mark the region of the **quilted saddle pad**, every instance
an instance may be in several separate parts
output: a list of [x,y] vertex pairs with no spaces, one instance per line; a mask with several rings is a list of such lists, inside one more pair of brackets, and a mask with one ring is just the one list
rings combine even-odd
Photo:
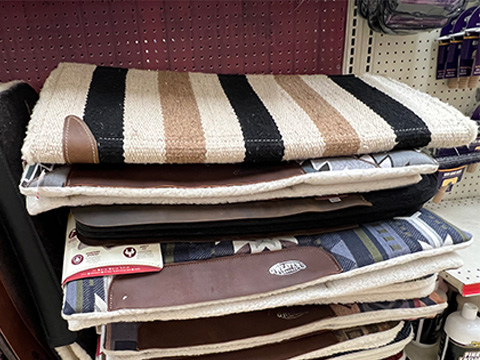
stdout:
[[452,251],[469,245],[471,236],[448,223],[432,213],[424,209],[409,217],[402,217],[376,223],[364,224],[354,229],[309,236],[283,237],[258,241],[225,241],[205,243],[170,243],[161,245],[165,267],[159,272],[155,273],[102,277],[68,282],[65,287],[64,318],[79,322],[68,326],[98,325],[113,321],[141,321],[183,319],[215,316],[252,311],[281,306],[322,302],[356,292],[410,280],[462,264]]
[[288,75],[225,75],[155,71],[115,68],[85,64],[62,63],[48,77],[33,112],[23,149],[23,157],[29,163],[212,163],[269,162],[369,153],[400,149],[424,147],[453,147],[467,144],[476,137],[477,124],[452,107],[396,81],[376,75],[367,74],[362,76]]
[[434,292],[428,297],[420,299],[403,300],[392,302],[365,303],[338,305],[317,305],[288,307],[219,317],[180,321],[132,323],[117,323],[109,324],[104,327],[104,352],[112,359],[123,359],[177,356],[193,356],[234,351],[281,342],[322,331],[343,329],[388,321],[394,321],[434,316],[445,309],[448,304]]

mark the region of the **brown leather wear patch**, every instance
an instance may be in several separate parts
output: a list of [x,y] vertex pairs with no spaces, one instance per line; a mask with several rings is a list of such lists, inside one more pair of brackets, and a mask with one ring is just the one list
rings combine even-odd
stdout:
[[184,347],[221,343],[238,340],[247,339],[274,334],[291,329],[303,326],[336,316],[333,311],[328,305],[309,305],[307,306],[300,306],[284,307],[260,311],[236,314],[226,316],[187,320],[163,321],[158,321],[141,323],[138,330],[138,350]]
[[73,115],[70,115],[65,118],[62,143],[64,156],[66,163],[91,163],[95,164],[99,163],[98,146],[95,138],[88,127],[83,120],[78,117]]
[[164,307],[199,303],[233,298],[269,292],[316,280],[329,275],[341,273],[342,269],[333,257],[322,249],[313,247],[295,247],[297,248],[243,255],[239,255],[168,265],[161,271],[157,273],[115,276],[111,284],[109,294],[109,310]]
[[[262,346],[249,349],[225,353],[219,353],[194,357],[195,360],[254,360],[285,360],[304,355],[312,352],[332,346],[339,343],[333,331],[322,331],[310,336],[303,337],[292,340],[279,343]],[[162,360],[185,360],[192,359],[192,357],[169,357]]]
[[300,165],[294,162],[289,163],[267,164],[187,164],[144,165],[128,164],[120,165],[106,164],[101,167],[77,164],[73,164],[65,186],[84,186],[146,188],[174,187],[183,188],[200,188],[221,186],[253,184],[283,179],[305,174]]

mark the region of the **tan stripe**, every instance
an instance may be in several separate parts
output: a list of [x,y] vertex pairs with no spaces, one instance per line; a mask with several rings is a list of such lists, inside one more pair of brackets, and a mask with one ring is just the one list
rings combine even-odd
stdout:
[[204,163],[206,160],[206,143],[200,115],[192,87],[190,82],[188,73],[168,72],[158,72],[158,79],[159,91],[164,121],[166,153],[166,163]]
[[124,150],[125,162],[130,163],[147,163],[156,162],[161,163],[165,162],[165,137],[162,110],[161,104],[159,100],[158,79],[155,72],[133,69],[128,71],[126,79],[126,93],[124,105]]
[[[242,130],[237,117],[229,101],[222,88],[217,75],[194,73],[190,73],[190,79],[191,83],[201,117],[206,140],[206,163],[235,162],[244,162],[246,149]],[[228,152],[228,159],[225,158]]]
[[248,75],[247,79],[254,90],[275,120],[283,139],[285,149],[284,160],[298,160],[324,156],[325,143],[317,127],[308,115],[275,80],[274,75]]
[[339,86],[333,81],[327,77],[322,75],[304,75],[300,77],[314,90],[319,93],[348,121],[358,134],[361,142],[360,143],[359,153],[370,153],[383,151],[392,149],[396,144],[396,136],[392,128],[384,119],[362,102],[357,99],[350,93]]
[[320,95],[305,83],[299,76],[281,75],[276,75],[275,78],[278,83],[310,117],[322,135],[324,139],[326,146],[323,156],[328,156],[349,155],[357,153],[360,145],[360,140],[358,135],[346,119]]

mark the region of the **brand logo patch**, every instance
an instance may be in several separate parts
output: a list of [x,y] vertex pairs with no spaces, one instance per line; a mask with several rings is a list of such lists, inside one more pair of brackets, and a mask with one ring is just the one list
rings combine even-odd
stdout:
[[74,256],[71,261],[73,265],[78,265],[83,262],[84,258],[81,254],[78,254]]
[[306,269],[306,265],[302,262],[298,260],[290,260],[282,262],[273,265],[269,270],[269,273],[273,275],[283,276],[290,275],[294,274],[305,269]]
[[277,317],[284,320],[294,320],[299,318],[309,313],[308,312],[308,311],[301,312],[297,312],[291,311],[292,312],[285,311],[283,312],[279,312],[277,313]]

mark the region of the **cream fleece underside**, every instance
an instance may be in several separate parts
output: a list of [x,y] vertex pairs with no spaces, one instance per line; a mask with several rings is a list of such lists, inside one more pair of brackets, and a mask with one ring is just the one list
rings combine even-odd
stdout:
[[56,347],[55,350],[58,354],[62,360],[92,360],[92,359],[81,346],[77,343],[74,343],[60,347]]

